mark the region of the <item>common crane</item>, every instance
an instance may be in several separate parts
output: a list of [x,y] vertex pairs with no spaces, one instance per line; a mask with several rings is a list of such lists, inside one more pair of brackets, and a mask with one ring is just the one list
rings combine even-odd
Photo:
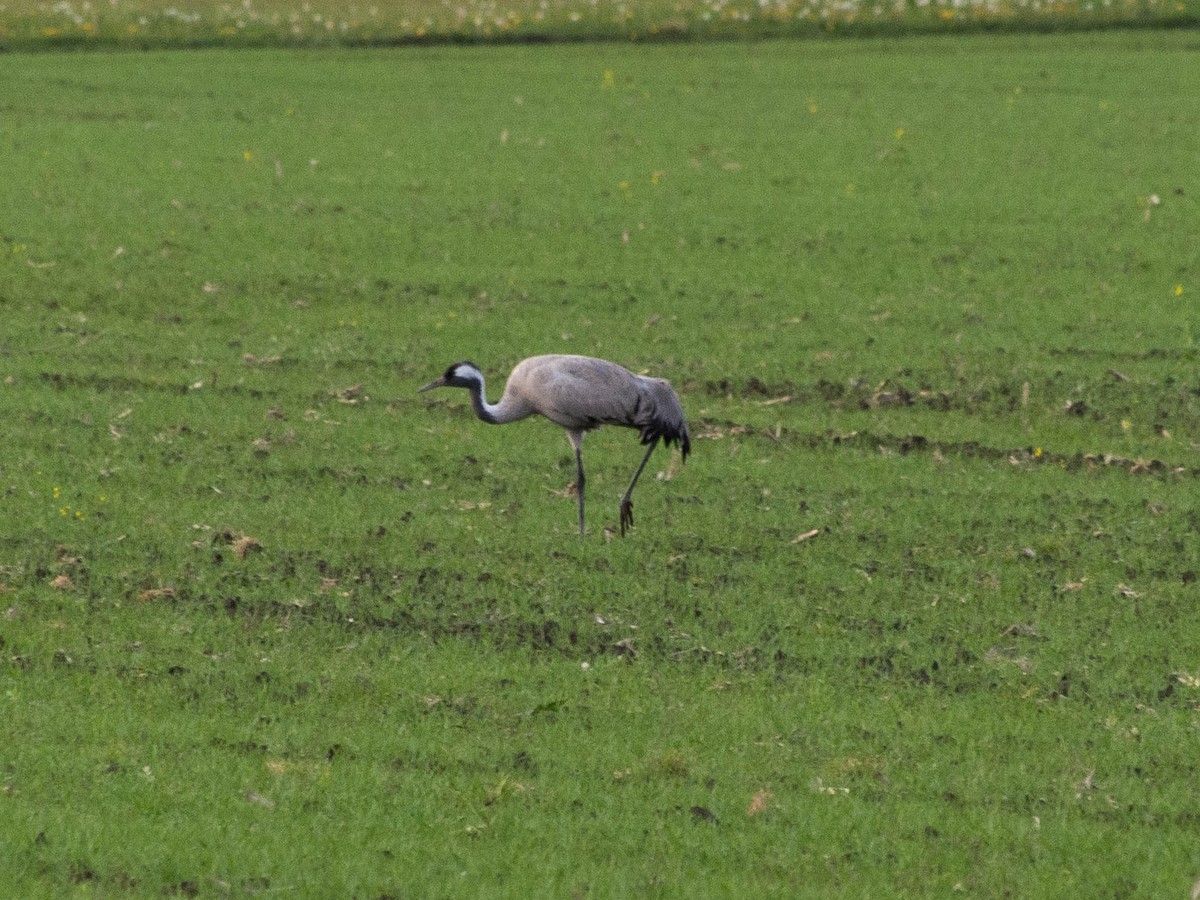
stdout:
[[538,414],[563,427],[574,450],[577,466],[576,482],[580,536],[584,535],[584,495],[585,479],[581,451],[584,434],[606,423],[640,430],[641,443],[649,446],[620,502],[620,534],[624,536],[626,528],[633,525],[632,491],[660,439],[668,446],[677,442],[685,462],[691,448],[684,412],[678,396],[666,380],[639,376],[615,363],[596,358],[574,355],[539,355],[522,360],[510,373],[500,402],[494,405],[487,402],[483,372],[472,361],[453,363],[441,377],[420,388],[420,393],[439,387],[455,387],[468,389],[476,417],[490,424],[505,424]]

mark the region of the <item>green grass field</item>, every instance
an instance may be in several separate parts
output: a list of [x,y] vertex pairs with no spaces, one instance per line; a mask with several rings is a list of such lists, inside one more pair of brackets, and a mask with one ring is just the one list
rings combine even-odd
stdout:
[[[1197,626],[1200,235],[1200,80],[1195,33],[1149,33],[815,42],[1,56],[5,202],[0,227],[0,896],[113,896],[759,896],[1186,897],[1200,870],[1200,630]],[[475,420],[462,393],[415,394],[451,362],[470,357],[488,371],[493,400],[515,361],[545,351],[596,354],[672,380],[690,416],[694,446],[686,467],[660,450],[637,491],[637,528],[616,539],[617,499],[641,454],[633,432],[606,429],[588,439],[588,536],[575,535],[574,462],[560,429],[538,420],[493,429]]]

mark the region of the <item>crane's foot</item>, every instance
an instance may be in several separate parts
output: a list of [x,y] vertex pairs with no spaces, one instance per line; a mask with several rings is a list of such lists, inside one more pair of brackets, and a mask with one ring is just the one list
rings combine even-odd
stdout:
[[634,523],[633,514],[633,506],[631,498],[625,498],[621,500],[620,509],[620,534],[624,538],[627,527],[632,527]]

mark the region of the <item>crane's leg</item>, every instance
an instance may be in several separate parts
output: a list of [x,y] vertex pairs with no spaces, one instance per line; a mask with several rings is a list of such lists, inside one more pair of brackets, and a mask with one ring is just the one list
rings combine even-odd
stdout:
[[659,438],[655,438],[650,444],[625,493],[620,501],[620,531],[622,538],[625,534],[626,528],[633,526],[633,507],[631,497],[632,493],[641,474],[658,443]]
[[574,449],[577,466],[577,474],[576,483],[578,506],[578,521],[580,538],[584,536],[584,501],[585,479],[581,451],[583,436],[583,431],[568,431],[568,438]]

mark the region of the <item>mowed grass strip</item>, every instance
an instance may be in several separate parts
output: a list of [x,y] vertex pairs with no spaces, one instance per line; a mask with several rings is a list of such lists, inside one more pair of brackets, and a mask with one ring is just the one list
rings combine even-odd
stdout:
[[[451,49],[323,54],[278,52],[2,57],[10,113],[0,149],[10,199],[0,233],[0,410],[8,424],[0,466],[1,886],[5,895],[423,895],[856,893],[1184,896],[1196,877],[1197,578],[1196,181],[1197,72],[1187,35],[1125,35],[704,46]],[[630,538],[605,540],[638,450],[633,431],[589,436],[589,535],[576,538],[568,442],[544,421],[488,428],[456,397],[413,393],[453,361],[470,357],[487,371],[493,399],[514,362],[534,352],[588,352],[673,380],[691,417],[696,449],[686,466],[662,452],[647,469]]]

